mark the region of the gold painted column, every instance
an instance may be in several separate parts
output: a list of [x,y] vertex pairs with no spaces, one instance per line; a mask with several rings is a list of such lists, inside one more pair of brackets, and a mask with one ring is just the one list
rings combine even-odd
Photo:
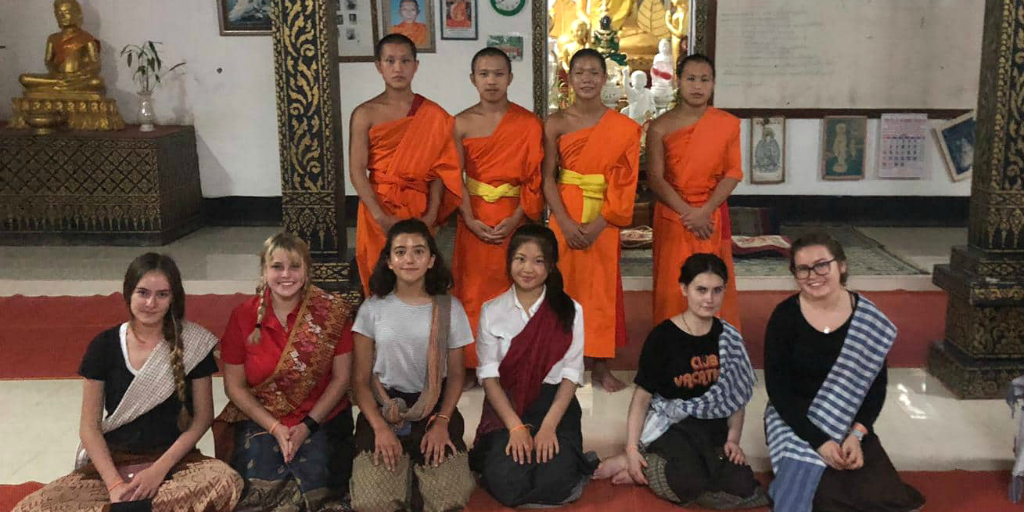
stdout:
[[990,398],[1002,396],[1010,380],[1024,373],[1024,21],[1024,0],[986,0],[976,135],[976,146],[970,207],[969,246],[953,247],[951,264],[936,266],[932,281],[949,293],[945,339],[931,346],[928,369],[960,398]]
[[345,204],[340,111],[340,94],[334,0],[275,0],[272,5],[273,43],[282,188],[283,221],[285,229],[299,235],[309,243],[314,260],[313,281],[330,290],[352,290],[345,226]]

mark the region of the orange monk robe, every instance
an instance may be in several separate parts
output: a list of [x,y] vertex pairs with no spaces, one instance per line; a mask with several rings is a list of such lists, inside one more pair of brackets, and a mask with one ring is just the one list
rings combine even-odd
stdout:
[[426,45],[428,41],[428,36],[427,27],[424,23],[416,22],[404,22],[392,26],[390,33],[402,34],[409,38],[417,47]]
[[[533,113],[513,102],[491,136],[463,139],[466,178],[494,187],[500,187],[506,184],[519,188],[518,197],[484,197],[473,193],[473,187],[469,187],[471,207],[475,218],[493,227],[512,215],[520,204],[528,218],[539,220],[543,204],[540,166],[543,159],[542,124]],[[454,285],[451,293],[463,303],[475,336],[482,304],[506,291],[512,284],[506,270],[506,254],[509,238],[499,245],[485,243],[469,230],[460,215],[456,234],[452,265]],[[474,343],[465,348],[464,358],[467,369],[478,366]]]
[[[427,211],[430,182],[439,179],[443,181],[444,190],[436,222],[438,226],[459,206],[462,190],[462,182],[457,153],[452,137],[454,118],[433,102],[417,95],[410,116],[374,126],[369,130],[369,154],[367,167],[370,181],[380,206],[386,213],[405,219],[422,217]],[[361,201],[357,213],[356,258],[363,289],[368,294],[368,280],[386,242],[386,235]]]
[[[681,291],[679,281],[681,267],[688,257],[695,253],[713,253],[725,261],[729,274],[724,301],[719,316],[738,329],[740,324],[736,278],[732,261],[731,238],[727,207],[724,202],[713,214],[714,231],[708,239],[702,240],[684,226],[678,213],[659,201],[654,210],[653,256],[654,262],[653,307],[655,325],[685,310],[688,304]],[[697,123],[664,136],[665,160],[665,178],[686,203],[695,207],[704,205],[722,179],[727,177],[742,180],[739,119],[725,112],[710,106]]]
[[556,221],[549,224],[558,239],[559,267],[563,275],[566,292],[583,306],[585,341],[585,357],[614,358],[616,346],[626,345],[620,270],[620,229],[629,225],[632,220],[639,166],[640,126],[629,118],[609,109],[596,126],[563,135],[559,138],[559,194],[568,214],[577,222],[584,222],[585,202],[596,204],[594,199],[585,200],[583,187],[567,183],[567,174],[578,173],[588,180],[602,177],[608,188],[596,194],[601,214],[609,224],[590,247],[580,250],[570,249]]

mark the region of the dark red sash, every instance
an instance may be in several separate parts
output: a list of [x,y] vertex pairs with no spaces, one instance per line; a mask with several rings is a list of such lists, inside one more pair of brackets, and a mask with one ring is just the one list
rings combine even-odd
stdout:
[[[522,331],[513,338],[508,351],[499,366],[500,382],[517,415],[521,417],[538,396],[544,379],[555,364],[564,357],[572,341],[572,333],[564,330],[557,316],[546,299]],[[480,423],[476,435],[477,440],[486,433],[506,427],[489,402],[485,399]]]

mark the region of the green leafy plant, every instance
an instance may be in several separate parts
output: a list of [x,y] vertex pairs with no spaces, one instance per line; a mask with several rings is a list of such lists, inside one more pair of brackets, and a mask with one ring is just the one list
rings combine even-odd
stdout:
[[147,41],[140,45],[126,45],[119,54],[125,58],[127,67],[133,71],[133,79],[140,87],[140,94],[150,94],[161,82],[161,77],[165,76],[186,63],[183,61],[176,64],[165,71],[156,46],[163,43]]

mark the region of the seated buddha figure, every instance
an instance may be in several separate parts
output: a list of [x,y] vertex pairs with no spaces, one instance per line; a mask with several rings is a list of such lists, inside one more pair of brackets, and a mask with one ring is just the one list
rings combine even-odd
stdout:
[[40,74],[22,74],[19,79],[26,92],[26,96],[57,96],[66,92],[89,92],[101,95],[105,90],[103,79],[100,75],[100,42],[82,28],[82,8],[76,0],[55,0],[54,5],[54,12],[60,31],[50,35],[47,40],[44,59],[48,72]]

